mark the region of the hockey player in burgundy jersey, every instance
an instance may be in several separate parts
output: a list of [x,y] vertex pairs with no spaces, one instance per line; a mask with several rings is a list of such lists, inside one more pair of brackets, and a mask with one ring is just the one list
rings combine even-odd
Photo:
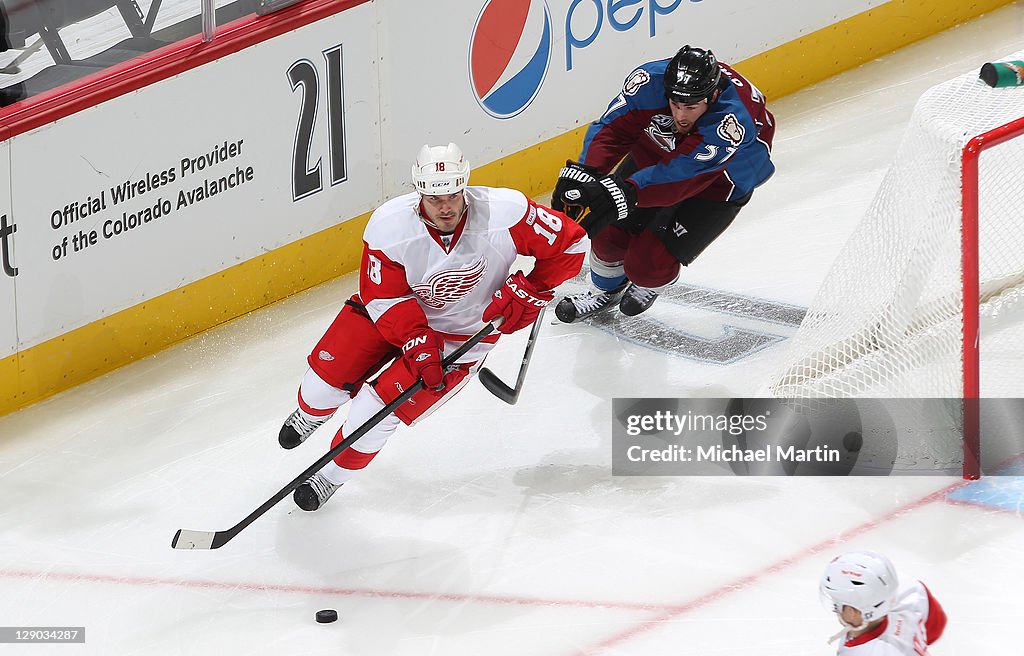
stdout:
[[[278,442],[288,450],[299,445],[340,407],[351,400],[348,416],[332,442],[334,446],[421,378],[425,387],[294,491],[294,500],[302,510],[315,510],[379,452],[400,422],[410,425],[429,414],[465,386],[499,337],[495,333],[469,350],[456,364],[442,371],[441,360],[494,318],[504,318],[497,331],[507,334],[530,325],[553,296],[553,288],[580,271],[589,242],[584,229],[560,213],[536,204],[520,192],[509,189],[467,186],[471,168],[457,145],[422,147],[411,174],[417,191],[386,202],[373,213],[365,230],[358,293],[351,297],[307,358],[309,366],[298,392],[298,406],[281,429]],[[519,254],[536,258],[530,274],[509,272]],[[371,385],[365,381],[382,367],[386,367]]]
[[842,639],[837,656],[929,656],[928,646],[942,636],[947,620],[943,608],[923,583],[916,581],[901,588],[893,565],[884,555],[868,551],[853,551],[838,556],[829,563],[820,582],[820,590],[823,600],[833,611],[844,628],[833,639]]
[[621,311],[631,317],[651,307],[660,290],[676,281],[682,266],[688,265],[729,226],[742,207],[749,201],[755,188],[765,182],[774,172],[770,151],[775,127],[762,93],[740,74],[716,60],[711,51],[685,46],[672,58],[643,64],[626,78],[621,93],[614,98],[603,115],[588,128],[578,162],[569,161],[562,170],[552,197],[552,206],[581,221],[593,241],[590,262],[593,288],[558,302],[555,315],[568,323],[618,304]]

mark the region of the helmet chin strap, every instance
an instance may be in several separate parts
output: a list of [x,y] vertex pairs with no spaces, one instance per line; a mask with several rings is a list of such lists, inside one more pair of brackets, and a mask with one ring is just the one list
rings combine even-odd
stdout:
[[426,214],[421,211],[419,207],[416,208],[417,214],[422,222],[428,226],[434,228],[436,231],[441,229],[427,217]]
[[417,215],[422,222],[427,225],[437,230],[440,230],[437,225],[430,220],[427,215],[423,210],[423,199],[421,194],[420,199],[420,203],[418,203],[415,209]]
[[829,645],[844,636],[850,632],[860,631],[866,628],[870,623],[862,617],[862,621],[860,625],[855,626],[848,623],[843,619],[840,613],[836,612],[836,615],[843,628],[828,640]]
[[845,636],[848,632],[846,628],[844,628],[832,636],[828,640],[828,644],[831,644],[837,640]]

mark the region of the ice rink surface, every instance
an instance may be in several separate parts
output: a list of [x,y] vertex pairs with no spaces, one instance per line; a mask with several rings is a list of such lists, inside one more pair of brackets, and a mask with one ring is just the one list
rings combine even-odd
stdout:
[[[277,429],[292,410],[306,355],[356,285],[352,275],[299,295],[0,420],[0,626],[85,626],[85,645],[0,646],[2,654],[158,654],[549,655],[590,654],[816,656],[835,652],[825,641],[838,627],[817,598],[817,577],[832,554],[856,547],[886,552],[905,578],[922,578],[945,606],[951,622],[933,654],[1002,656],[1019,651],[1024,571],[1024,484],[1014,476],[971,483],[944,477],[862,478],[612,477],[610,442],[612,397],[752,396],[777,362],[794,323],[882,179],[917,96],[928,87],[1022,47],[1024,4],[1018,3],[769,105],[779,120],[774,152],[778,171],[725,234],[684,274],[678,295],[660,300],[644,319],[668,324],[694,337],[690,345],[720,344],[726,324],[764,338],[733,349],[663,348],[628,336],[629,325],[545,325],[520,402],[507,407],[474,382],[442,410],[412,430],[402,427],[379,457],[317,513],[303,513],[287,499],[217,551],[175,551],[169,545],[176,528],[226,530],[325,452],[340,416],[293,452],[277,447]],[[525,334],[504,339],[487,364],[506,379],[515,378]],[[693,295],[732,299],[738,312],[686,301]],[[318,608],[337,608],[340,621],[318,626],[313,615]]]

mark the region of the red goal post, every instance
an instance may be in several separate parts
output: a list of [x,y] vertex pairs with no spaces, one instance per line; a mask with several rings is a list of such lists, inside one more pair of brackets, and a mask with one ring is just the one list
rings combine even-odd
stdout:
[[[1024,116],[974,137],[963,147],[961,160],[962,236],[963,305],[963,387],[964,409],[964,478],[977,479],[981,476],[980,453],[980,320],[979,239],[980,211],[979,194],[980,156],[986,150],[1015,138],[1024,138]],[[1020,90],[1021,101],[1024,106],[1024,90]],[[1024,175],[1024,169],[1009,174]]]

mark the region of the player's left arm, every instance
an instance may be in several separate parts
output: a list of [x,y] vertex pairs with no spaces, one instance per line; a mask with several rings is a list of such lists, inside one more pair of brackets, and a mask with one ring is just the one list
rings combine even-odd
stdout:
[[615,221],[624,221],[636,207],[666,207],[697,194],[713,182],[739,148],[705,142],[703,134],[693,134],[657,163],[639,170],[628,178],[613,174],[607,175],[563,195],[565,212],[584,227],[593,236]]
[[536,261],[532,271],[525,278],[531,285],[540,290],[552,290],[563,282],[579,273],[589,246],[589,240],[584,229],[564,214],[527,199],[527,209],[521,220],[509,230],[518,254],[534,257]]
[[541,311],[554,297],[554,288],[580,271],[589,243],[586,233],[580,226],[561,213],[537,204],[524,197],[526,210],[522,219],[508,230],[518,254],[535,257],[534,268],[527,276],[520,271],[510,274],[502,287],[495,291],[491,302],[484,312],[483,320],[487,321],[501,315],[505,320],[498,328],[501,333],[511,333],[533,323]]

